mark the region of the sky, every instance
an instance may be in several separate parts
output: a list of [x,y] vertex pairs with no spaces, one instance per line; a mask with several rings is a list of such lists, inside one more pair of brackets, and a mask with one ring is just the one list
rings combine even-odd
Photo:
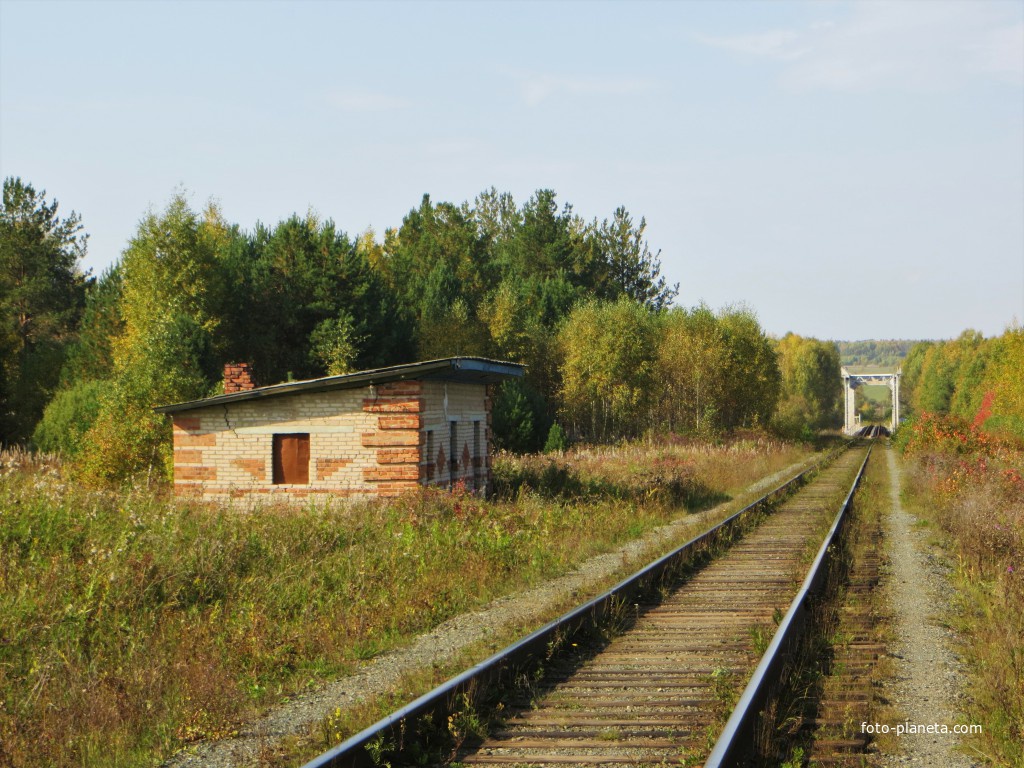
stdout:
[[656,2],[189,2],[0,0],[0,176],[18,176],[59,201],[61,212],[77,211],[90,237],[85,267],[97,273],[118,259],[142,217],[184,189],[197,210],[214,199],[227,219],[247,229],[313,210],[351,235],[396,227],[423,196],[460,203],[493,186],[523,202],[537,189],[552,189],[585,220],[609,218],[620,204],[647,223],[646,237],[683,306],[746,304],[771,334],[795,333],[827,339],[951,338],[970,327],[991,336],[1024,319],[1024,2],[1017,0],[850,2],[700,1]]

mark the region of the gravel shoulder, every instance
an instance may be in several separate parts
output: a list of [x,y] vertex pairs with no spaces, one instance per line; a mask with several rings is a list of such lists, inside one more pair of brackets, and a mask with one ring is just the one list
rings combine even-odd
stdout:
[[[233,768],[255,764],[262,750],[288,736],[302,733],[337,709],[351,707],[368,698],[394,689],[406,674],[454,659],[467,647],[516,626],[538,626],[550,612],[570,599],[579,602],[599,592],[609,578],[638,565],[641,558],[651,559],[684,536],[694,525],[721,515],[729,502],[703,512],[686,515],[608,553],[587,560],[576,570],[524,592],[495,600],[477,611],[454,617],[414,640],[409,645],[382,655],[360,667],[354,674],[341,678],[280,705],[259,719],[242,727],[235,737],[210,742],[200,742],[179,753],[164,764],[164,768]],[[817,454],[763,479],[746,490],[749,494],[771,489],[818,460]]]
[[[958,659],[951,649],[954,634],[940,622],[952,598],[952,589],[946,578],[946,568],[938,558],[928,552],[926,531],[915,527],[916,517],[904,510],[900,501],[900,470],[893,448],[886,449],[890,479],[891,507],[884,526],[889,568],[889,600],[896,638],[895,646],[890,649],[896,671],[885,692],[892,705],[901,712],[909,723],[919,725],[938,724],[950,728],[962,721],[958,704],[964,682]],[[883,755],[882,766],[922,765],[961,768],[982,765],[958,750],[961,737],[955,734],[908,733],[899,737],[896,753]],[[899,723],[886,723],[893,728]]]

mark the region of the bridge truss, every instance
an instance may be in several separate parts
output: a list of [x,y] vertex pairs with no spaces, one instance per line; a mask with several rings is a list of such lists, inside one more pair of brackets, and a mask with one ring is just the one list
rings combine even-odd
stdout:
[[841,370],[844,387],[844,433],[851,435],[860,429],[859,419],[855,407],[855,388],[867,384],[885,385],[890,388],[892,400],[892,415],[890,425],[890,431],[894,431],[899,423],[899,385],[901,374],[901,369],[888,373],[851,373],[844,366]]

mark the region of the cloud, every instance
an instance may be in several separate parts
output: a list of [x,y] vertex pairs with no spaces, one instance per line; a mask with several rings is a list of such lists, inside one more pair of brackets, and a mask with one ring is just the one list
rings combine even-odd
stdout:
[[329,92],[327,98],[332,105],[347,112],[362,113],[397,110],[405,107],[408,103],[403,100],[381,92],[356,89],[336,89]]
[[520,90],[523,101],[529,106],[535,107],[555,96],[627,96],[654,91],[657,85],[652,81],[644,79],[619,77],[561,76],[546,74],[534,74],[520,77]]
[[792,60],[804,55],[807,51],[801,48],[800,43],[801,34],[794,30],[771,30],[761,33],[727,37],[699,37],[701,41],[710,45],[746,55],[761,56],[782,60]]
[[859,2],[844,6],[849,11],[845,19],[812,25],[799,29],[778,29],[747,35],[697,38],[706,44],[746,56],[769,58],[783,63],[782,83],[795,88],[852,91],[883,89],[935,90],[953,86],[973,77],[993,77],[1013,83],[1024,83],[1024,27],[1016,4],[992,2]]

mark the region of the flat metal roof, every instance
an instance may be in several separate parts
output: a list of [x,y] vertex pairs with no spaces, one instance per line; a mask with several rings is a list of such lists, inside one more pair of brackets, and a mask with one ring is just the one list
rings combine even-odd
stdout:
[[455,357],[400,365],[308,380],[288,382],[191,401],[154,407],[156,413],[171,413],[252,400],[303,393],[356,388],[404,380],[439,380],[472,383],[495,383],[508,378],[521,377],[526,367],[521,364],[476,357]]

